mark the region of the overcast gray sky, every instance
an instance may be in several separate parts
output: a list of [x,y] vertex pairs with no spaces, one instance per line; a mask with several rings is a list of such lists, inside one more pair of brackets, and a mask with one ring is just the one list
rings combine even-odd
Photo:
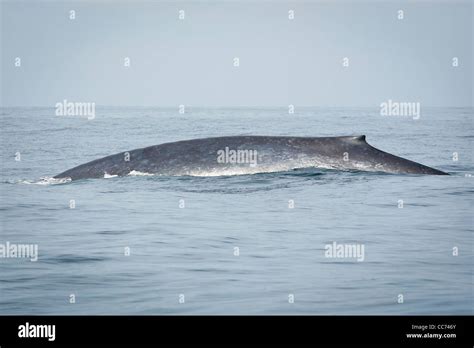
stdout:
[[[61,100],[94,102],[99,105],[174,106],[181,104],[197,106],[284,106],[290,104],[301,106],[376,106],[387,100],[420,102],[426,106],[472,106],[473,54],[472,1],[427,2],[323,1],[289,2],[235,1],[172,2],[124,1],[119,3],[83,1],[3,1],[2,6],[2,100],[4,106],[53,106]],[[452,67],[453,56],[459,59],[459,67]],[[185,10],[185,20],[178,19],[180,9]],[[21,67],[15,67],[15,57],[21,57]],[[130,57],[130,67],[124,67],[124,57]],[[349,67],[343,67],[343,57],[349,57]],[[239,57],[240,67],[234,67],[234,57]],[[288,18],[288,10],[294,10],[294,20]],[[398,10],[404,10],[404,19],[398,19]],[[75,10],[75,20],[70,19],[70,10]]]

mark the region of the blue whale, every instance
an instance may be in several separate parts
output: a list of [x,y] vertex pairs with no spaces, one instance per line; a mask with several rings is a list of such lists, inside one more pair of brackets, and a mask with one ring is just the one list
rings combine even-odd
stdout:
[[350,170],[404,174],[449,175],[444,172],[376,149],[366,142],[366,136],[314,137],[266,136],[231,136],[196,139],[166,143],[119,153],[95,160],[75,167],[55,176],[55,178],[69,178],[73,180],[89,178],[101,178],[113,176],[140,175],[191,176],[217,176],[250,174],[285,171],[304,168],[319,168],[339,170]]

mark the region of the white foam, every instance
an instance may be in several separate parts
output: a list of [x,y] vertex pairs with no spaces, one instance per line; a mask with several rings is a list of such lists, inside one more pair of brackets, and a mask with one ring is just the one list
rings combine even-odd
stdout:
[[133,170],[127,175],[132,176],[152,176],[155,174],[150,173],[142,172],[134,170]]
[[45,177],[41,177],[40,180],[36,181],[28,180],[21,180],[17,182],[23,184],[46,185],[51,185],[64,184],[70,182],[72,179],[69,177],[61,178]]
[[104,178],[107,178],[105,179],[109,178],[113,178],[119,176],[117,175],[111,175],[107,173],[104,173]]

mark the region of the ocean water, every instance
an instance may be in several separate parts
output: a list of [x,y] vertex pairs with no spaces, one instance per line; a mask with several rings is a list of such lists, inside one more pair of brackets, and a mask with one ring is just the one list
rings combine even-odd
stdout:
[[[77,116],[55,116],[55,108],[3,108],[1,118],[0,242],[37,244],[40,252],[37,263],[23,258],[0,258],[0,314],[472,314],[473,230],[473,108],[423,108],[420,120],[404,117],[382,117],[376,108],[299,108],[291,116],[285,108],[187,108],[185,114],[179,114],[177,109],[97,107],[95,120]],[[166,177],[146,176],[85,180],[53,185],[47,178],[75,166],[106,155],[165,142],[210,136],[243,135],[339,136],[365,134],[369,143],[382,150],[449,172],[450,176],[393,175],[378,173],[323,171],[312,169],[280,173],[222,177]],[[364,261],[325,257],[325,246],[334,243],[364,245]],[[70,303],[70,294],[75,294],[75,303]],[[15,153],[20,153],[21,161],[15,161]],[[75,209],[70,208],[70,200],[75,200]]]

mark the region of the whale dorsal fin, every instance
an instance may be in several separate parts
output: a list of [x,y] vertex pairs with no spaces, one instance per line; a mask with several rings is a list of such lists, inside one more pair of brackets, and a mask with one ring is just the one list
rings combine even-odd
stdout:
[[360,136],[355,136],[354,139],[356,141],[362,142],[366,142],[366,136],[364,135],[358,135]]
[[364,135],[359,135],[357,136],[347,136],[343,137],[344,139],[352,142],[361,143],[366,143],[366,136]]

